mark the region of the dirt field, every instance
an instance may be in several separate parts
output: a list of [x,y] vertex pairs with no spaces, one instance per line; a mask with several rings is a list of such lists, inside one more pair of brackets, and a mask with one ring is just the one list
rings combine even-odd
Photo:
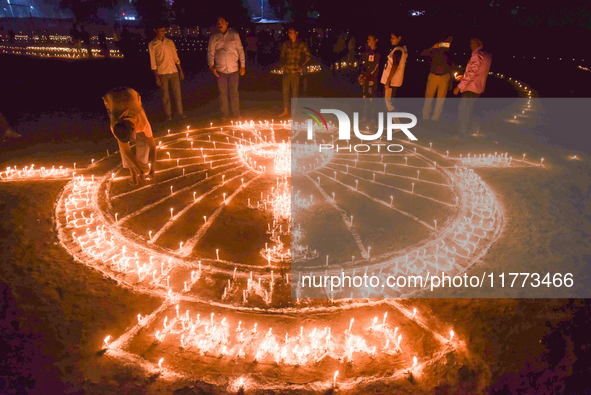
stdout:
[[[72,257],[59,246],[53,222],[55,203],[66,181],[0,182],[0,351],[0,393],[135,394],[152,393],[196,394],[225,393],[223,389],[198,381],[169,384],[155,377],[147,377],[132,366],[123,365],[99,353],[104,332],[124,332],[134,319],[134,311],[154,311],[160,301],[121,288],[98,273],[73,261]],[[529,393],[542,394],[565,393],[587,393],[591,385],[588,375],[591,358],[589,341],[591,304],[588,299],[422,299],[400,302],[417,308],[426,316],[437,317],[431,324],[442,328],[451,324],[468,349],[468,360],[454,360],[453,353],[447,356],[447,367],[430,373],[413,382],[403,379],[387,387],[383,384],[365,383],[349,393]],[[573,271],[581,283],[589,277],[591,218],[591,173],[588,152],[551,144],[535,136],[520,134],[518,127],[499,127],[485,124],[481,126],[486,139],[462,145],[449,139],[453,128],[444,125],[435,132],[424,132],[436,144],[447,144],[464,152],[502,147],[515,152],[546,158],[545,169],[478,170],[478,174],[498,193],[507,212],[508,224],[501,237],[481,263],[469,273],[478,275],[482,270],[511,271]],[[114,153],[116,144],[108,132],[99,94],[76,107],[70,94],[61,107],[51,102],[45,111],[39,98],[34,99],[31,111],[13,111],[9,120],[25,137],[24,141],[1,146],[0,167],[65,163],[88,163],[109,149]],[[254,76],[244,86],[242,101],[245,115],[270,117],[280,111],[278,82],[267,76],[260,76],[256,89]],[[196,71],[185,84],[187,113],[198,123],[206,124],[216,110],[215,89],[210,77]],[[311,80],[311,94],[320,95],[326,90],[348,95],[356,88],[344,78],[319,75]],[[160,104],[155,90],[144,87],[143,94],[150,119],[159,120]],[[90,82],[92,92],[99,93],[101,86],[99,82]],[[509,92],[502,81],[495,81],[499,92]],[[560,292],[545,292],[545,298],[562,296]],[[52,92],[42,91],[38,94],[49,101]],[[575,154],[583,160],[573,161],[567,158]],[[507,297],[520,297],[507,289]],[[447,296],[462,297],[460,290]],[[87,71],[89,76],[101,68]]]

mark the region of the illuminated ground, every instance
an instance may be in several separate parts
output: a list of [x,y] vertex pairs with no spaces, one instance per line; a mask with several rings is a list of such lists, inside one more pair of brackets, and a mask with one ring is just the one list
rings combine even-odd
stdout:
[[[123,286],[162,299],[163,304],[155,310],[141,308],[137,313],[137,323],[123,333],[109,333],[104,341],[107,354],[170,381],[206,376],[208,382],[227,389],[239,389],[242,384],[248,389],[276,388],[314,390],[333,388],[336,371],[339,389],[354,388],[365,382],[394,382],[412,373],[416,377],[450,352],[465,349],[462,340],[454,339],[450,328],[433,330],[430,318],[397,303],[358,301],[329,302],[322,300],[290,298],[289,235],[285,229],[289,223],[290,207],[277,206],[282,197],[289,199],[289,150],[281,148],[291,132],[289,125],[262,123],[252,125],[224,125],[170,132],[158,139],[159,146],[157,184],[134,189],[118,167],[118,157],[108,157],[91,165],[83,175],[76,175],[64,190],[55,210],[60,241],[78,261],[97,269]],[[234,375],[215,378],[231,366]],[[5,177],[18,178],[19,173],[7,172]],[[240,243],[240,234],[249,239]]]
[[[39,346],[48,356],[61,352],[61,360],[50,369],[71,388],[85,388],[92,393],[145,391],[155,393],[180,389],[211,392],[236,391],[241,376],[248,390],[280,387],[313,392],[331,389],[335,371],[340,371],[336,381],[341,392],[359,393],[365,391],[407,392],[462,391],[482,392],[496,381],[523,368],[525,358],[510,358],[507,350],[523,348],[536,353],[530,368],[533,372],[546,372],[548,378],[538,374],[540,387],[561,376],[561,368],[578,370],[572,359],[579,348],[558,347],[559,358],[544,358],[546,347],[556,351],[554,337],[547,338],[547,327],[563,328],[576,306],[565,306],[565,302],[465,301],[406,301],[402,304],[370,303],[311,314],[302,308],[270,314],[251,310],[258,305],[243,304],[239,297],[223,302],[223,283],[233,276],[234,264],[243,263],[237,276],[248,279],[251,268],[260,268],[268,282],[270,274],[259,251],[265,247],[263,237],[251,256],[239,256],[239,248],[232,252],[232,242],[209,244],[203,255],[184,256],[180,242],[191,238],[183,234],[149,243],[151,229],[154,236],[164,225],[147,221],[140,227],[117,222],[142,208],[133,202],[119,203],[116,196],[130,191],[120,173],[115,175],[107,207],[101,210],[106,231],[126,237],[118,242],[131,250],[130,240],[177,260],[202,260],[204,273],[220,270],[226,277],[210,284],[204,274],[195,290],[184,292],[184,280],[190,277],[190,271],[169,278],[175,295],[170,299],[162,271],[153,285],[147,268],[141,283],[133,260],[125,270],[117,270],[117,262],[102,264],[84,255],[78,241],[61,239],[68,246],[79,246],[72,253],[90,268],[77,264],[57,243],[55,227],[48,219],[56,216],[58,229],[66,236],[77,230],[67,217],[64,206],[53,207],[60,197],[65,205],[77,182],[36,180],[1,183],[4,197],[3,226],[9,235],[4,242],[5,251],[10,251],[5,278],[18,279],[18,270],[28,272],[43,292],[38,298],[52,300],[60,309],[47,302],[44,310],[59,312],[37,325],[48,328],[43,336],[61,338],[62,342]],[[531,148],[529,168],[474,168],[499,199],[508,220],[502,234],[483,261],[487,266],[508,267],[537,255],[539,267],[553,264],[545,240],[556,244],[558,235],[573,232],[572,217],[555,215],[555,211],[568,213],[571,200],[564,198],[556,209],[539,209],[550,201],[557,205],[556,195],[568,196],[573,185],[559,180],[562,173],[589,175],[585,162],[569,160],[566,151]],[[256,357],[261,348],[278,346],[279,356],[287,333],[289,350],[325,340],[331,327],[331,342],[336,347],[317,364],[312,363],[324,354],[309,355],[304,364],[286,360],[276,363],[272,352]],[[434,148],[445,147],[453,158],[468,152],[503,152],[493,138],[464,145],[434,134]],[[180,204],[168,205],[177,192],[200,181],[196,178],[185,185],[173,185],[172,198],[169,184],[163,183],[154,195],[146,194],[165,222]],[[229,195],[241,191],[228,205],[248,214],[263,231],[268,221],[263,210],[248,209],[247,198],[261,195],[241,190],[241,185],[224,184]],[[193,169],[190,160],[177,166],[173,151],[160,150],[159,158],[165,177],[182,177],[182,165],[194,172],[209,171],[199,152]],[[117,165],[117,156],[98,162],[87,169],[78,187],[85,187],[95,174],[94,183],[108,182]],[[365,339],[367,347],[358,346],[351,365],[347,362],[347,331],[353,317],[352,335]],[[385,312],[389,328],[403,334],[400,353],[383,351],[387,341],[390,349],[397,337],[380,327]],[[71,169],[72,159],[65,156],[35,160],[36,168],[62,165]],[[223,318],[227,326],[227,355],[222,357],[223,347],[207,345],[207,334],[224,336]],[[209,219],[223,200],[223,188],[214,190],[211,203],[201,206]],[[203,123],[189,135],[209,149],[208,123]],[[354,186],[352,175],[342,168],[342,164],[331,163],[341,182]],[[199,337],[189,339],[190,329],[182,330],[186,309]],[[33,280],[12,292],[19,300],[28,296]],[[176,132],[177,148],[191,148],[183,132]],[[575,257],[582,253],[572,234],[568,253]],[[413,365],[412,356],[419,357],[412,381],[406,371]],[[90,158],[78,157],[78,169],[90,166]],[[99,353],[108,334],[111,347],[107,354]],[[517,160],[522,151],[506,143],[507,149]],[[550,196],[539,193],[539,183],[548,183]],[[211,230],[223,221],[224,209],[212,222]],[[451,327],[457,333],[451,346],[447,344]],[[162,342],[155,341],[157,331],[167,332]],[[140,265],[149,264],[149,253],[141,256]],[[220,185],[212,180],[202,194]],[[245,164],[232,171],[254,171]],[[545,168],[538,166],[537,159],[546,156]],[[40,338],[32,337],[22,343],[40,343]],[[356,194],[343,187],[336,200],[346,193]],[[23,159],[18,165],[20,170],[30,161]],[[426,142],[420,150],[430,156]],[[329,172],[320,183],[331,182]],[[588,179],[577,179],[579,189]],[[377,317],[377,324],[370,332],[373,317]],[[90,217],[79,201],[80,212]],[[183,348],[184,339],[195,343]],[[192,190],[183,198],[193,200]],[[298,338],[303,325],[304,339]],[[174,308],[179,303],[179,319]],[[243,331],[236,332],[240,320]],[[105,274],[116,282],[105,281]],[[243,347],[244,358],[237,357]],[[211,328],[212,312],[215,330]],[[162,369],[157,367],[163,357]]]

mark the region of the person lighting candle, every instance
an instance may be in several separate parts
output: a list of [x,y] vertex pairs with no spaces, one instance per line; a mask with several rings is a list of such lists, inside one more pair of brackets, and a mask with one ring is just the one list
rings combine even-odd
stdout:
[[[131,185],[144,184],[146,173],[152,183],[155,179],[156,148],[151,127],[141,103],[141,97],[133,88],[121,87],[110,90],[103,96],[103,100],[109,114],[111,131],[117,140],[121,154],[123,166],[131,171]],[[131,153],[130,141],[135,141],[136,154]]]

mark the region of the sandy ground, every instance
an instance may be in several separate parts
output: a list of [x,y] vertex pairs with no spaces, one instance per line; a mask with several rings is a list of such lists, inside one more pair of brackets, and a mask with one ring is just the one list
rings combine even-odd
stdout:
[[[150,393],[200,394],[224,392],[220,389],[200,382],[183,382],[170,385],[98,354],[104,331],[123,332],[133,318],[129,311],[154,310],[160,302],[121,288],[98,273],[75,262],[58,244],[53,224],[54,206],[65,181],[0,183],[0,301],[0,350],[0,393],[139,394]],[[423,314],[437,317],[436,325],[452,325],[460,338],[464,340],[474,359],[483,361],[487,368],[474,363],[448,362],[454,368],[431,373],[424,381],[399,383],[391,387],[370,384],[358,393],[473,393],[477,381],[488,383],[478,392],[495,393],[587,393],[590,387],[587,368],[591,365],[588,339],[591,305],[588,300],[546,299],[424,299],[404,302],[418,308]],[[530,155],[547,157],[547,169],[537,172],[519,168],[508,171],[479,170],[479,174],[496,190],[501,191],[510,220],[502,237],[474,273],[491,266],[499,270],[551,270],[557,266],[577,270],[577,276],[587,276],[588,270],[583,266],[589,262],[590,204],[590,172],[587,154],[539,142],[535,137],[520,134],[514,129],[482,125],[488,140],[461,148],[474,151],[476,144],[491,148],[499,144],[518,152],[526,148]],[[97,131],[104,127],[104,120],[98,111],[90,114],[72,109],[67,112],[40,113],[18,123],[19,130],[42,130],[49,135],[59,129],[68,131],[70,138],[59,142],[27,136],[28,145],[3,146],[0,166],[65,162],[86,163],[109,148],[114,151],[112,139]],[[280,106],[278,101],[269,102],[264,94],[251,92],[243,95],[244,106],[256,117],[255,108],[263,108],[263,113],[272,114]],[[208,106],[193,107],[189,114],[202,119],[215,108],[215,101]],[[445,128],[432,138],[447,142],[451,130]],[[158,109],[157,98],[154,94],[146,107]],[[565,158],[575,153],[585,160],[573,162]],[[86,130],[94,130],[92,139],[86,142],[83,137]],[[271,93],[277,101],[279,91]],[[560,295],[547,293],[546,298]]]

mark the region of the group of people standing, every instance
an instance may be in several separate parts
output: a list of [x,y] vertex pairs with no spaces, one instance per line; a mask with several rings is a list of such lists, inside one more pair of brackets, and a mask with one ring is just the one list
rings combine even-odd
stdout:
[[[459,131],[458,138],[466,138],[468,134],[468,127],[475,99],[483,93],[490,68],[492,56],[483,50],[483,42],[477,38],[471,38],[470,43],[472,53],[463,75],[453,74],[454,65],[449,52],[453,39],[452,35],[446,38],[421,52],[421,55],[430,57],[430,71],[428,76],[422,115],[423,120],[438,121],[443,109],[445,99],[454,79],[460,82],[453,90],[454,95],[462,94],[458,111]],[[381,55],[377,48],[378,38],[371,33],[367,40],[367,49],[362,56],[358,80],[362,88],[363,98],[373,99],[377,97],[378,78],[380,83],[384,85],[384,96],[388,112],[394,110],[393,102],[397,89],[402,86],[408,54],[407,47],[400,44],[402,37],[396,33],[390,33],[390,41],[392,48],[387,58],[380,79],[379,74]],[[437,96],[435,108],[432,114],[433,100]],[[364,116],[368,114],[367,106],[364,110]]]
[[[475,100],[484,90],[491,63],[491,55],[484,51],[482,41],[476,37],[470,40],[472,54],[463,75],[452,74],[453,63],[449,54],[453,37],[449,36],[421,53],[431,58],[430,72],[427,81],[423,111],[423,119],[438,120],[443,108],[443,104],[453,78],[460,82],[453,91],[454,95],[462,94],[458,111],[460,139],[467,137],[468,125]],[[152,130],[141,104],[140,94],[130,88],[117,88],[108,92],[103,99],[110,117],[111,129],[118,142],[124,167],[130,169],[133,184],[142,183],[147,177],[153,182],[155,174],[155,147]],[[228,21],[222,16],[217,19],[218,31],[210,36],[207,52],[208,67],[217,80],[220,106],[223,120],[240,117],[240,110],[238,89],[239,79],[246,71],[245,53],[239,34],[229,27]],[[390,43],[392,48],[383,63],[377,47],[378,37],[370,33],[367,40],[367,50],[363,53],[358,78],[363,97],[372,100],[377,97],[378,82],[383,85],[385,102],[388,111],[394,111],[393,100],[399,87],[403,84],[408,52],[406,46],[401,45],[402,37],[398,32],[390,32]],[[173,41],[166,37],[166,27],[158,25],[155,29],[156,36],[148,45],[151,67],[160,90],[167,121],[172,121],[171,91],[178,115],[184,119],[180,82],[184,79],[184,73]],[[290,97],[297,98],[300,76],[312,57],[307,44],[298,38],[298,30],[292,26],[288,30],[289,41],[282,43],[280,65],[283,75],[283,116],[289,115]],[[132,154],[129,142],[136,140],[136,155]],[[432,102],[436,95],[437,99],[434,112],[431,117]]]
[[[239,34],[234,29],[230,29],[228,21],[223,17],[218,17],[217,26],[218,31],[210,36],[207,52],[207,64],[217,81],[221,113],[224,121],[240,117],[239,91],[239,78],[246,73],[246,61],[245,52]],[[171,90],[174,98],[178,115],[184,119],[180,81],[184,80],[184,75],[174,42],[166,37],[166,27],[155,28],[156,36],[149,44],[151,67],[154,72],[157,84],[161,89],[163,107],[168,121],[172,120],[172,111],[170,97]],[[287,116],[290,103],[290,91],[293,98],[298,97],[300,78],[306,64],[310,61],[312,56],[306,43],[298,39],[298,32],[296,28],[292,27],[288,29],[289,40],[282,44],[280,65],[283,72],[283,113],[279,116]]]
[[[217,80],[222,118],[227,121],[231,117],[236,118],[240,117],[238,86],[239,82],[239,76],[245,75],[246,65],[245,55],[239,34],[234,29],[229,29],[227,20],[223,17],[219,17],[217,21],[218,32],[211,35],[208,46],[207,59],[209,68]],[[172,121],[172,111],[170,97],[170,92],[172,91],[178,115],[182,118],[186,118],[183,111],[180,83],[184,78],[184,74],[174,42],[166,36],[166,27],[160,26],[155,29],[156,37],[148,44],[151,66],[156,80],[156,84],[160,87],[163,105],[167,121]]]
[[[122,87],[110,90],[102,97],[109,116],[111,131],[117,140],[122,158],[123,167],[129,169],[131,174],[131,182],[134,186],[148,181],[155,182],[155,167],[156,149],[151,126],[144,111],[139,93],[132,88]],[[207,60],[210,69],[217,79],[221,108],[224,119],[240,116],[238,90],[239,76],[245,74],[246,62],[243,47],[238,33],[228,28],[228,21],[221,16],[217,21],[218,32],[210,37]],[[166,26],[158,26],[154,29],[156,36],[148,45],[151,68],[154,74],[156,84],[160,87],[163,107],[168,121],[172,120],[171,92],[174,99],[176,110],[180,118],[186,119],[183,109],[180,83],[184,78],[184,73],[174,42],[166,37]],[[136,151],[134,156],[129,145],[135,140]]]
[[[73,47],[78,53],[83,54],[82,47],[83,46],[87,53],[89,58],[93,58],[92,46],[90,33],[86,31],[83,25],[78,29],[77,25],[73,24],[70,33],[71,38]],[[110,57],[109,50],[107,42],[107,37],[104,31],[100,31],[97,36],[100,53],[106,58]]]

